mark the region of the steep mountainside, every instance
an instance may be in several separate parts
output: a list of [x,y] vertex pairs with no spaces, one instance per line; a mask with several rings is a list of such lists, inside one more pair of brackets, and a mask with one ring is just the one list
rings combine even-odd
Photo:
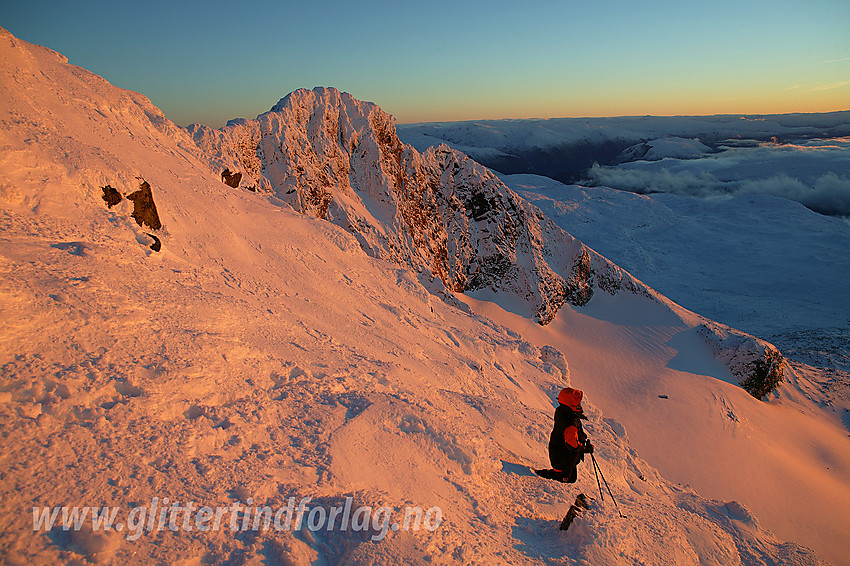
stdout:
[[[585,306],[597,291],[613,294],[623,291],[668,304],[665,299],[557,226],[551,219],[517,195],[488,170],[461,153],[444,145],[428,148],[422,153],[399,140],[392,117],[372,103],[359,101],[336,89],[320,87],[291,93],[255,120],[236,119],[220,130],[194,125],[189,130],[200,147],[209,155],[214,167],[244,171],[240,186],[270,191],[302,213],[331,221],[354,234],[368,254],[413,268],[426,286],[444,295],[488,289],[501,292],[496,300],[533,315],[540,324],[549,324],[563,305]],[[730,328],[702,333],[718,354],[726,358],[742,386],[760,399],[783,381],[783,359],[776,347]],[[734,335],[735,354],[729,357],[729,341],[719,335]]]
[[199,146],[208,152],[218,166],[243,170],[242,185],[271,191],[296,210],[332,222],[352,232],[370,255],[409,266],[423,274],[423,281],[438,280],[450,293],[489,288],[510,292],[528,302],[541,325],[550,322],[564,302],[579,306],[588,302],[597,289],[614,292],[622,288],[649,295],[648,291],[630,276],[565,233],[535,207],[528,205],[489,171],[461,153],[442,145],[420,153],[397,138],[393,118],[371,103],[358,101],[337,89],[320,88],[293,92],[255,120],[234,120],[219,131],[198,125],[189,128]]
[[[0,557],[9,564],[103,563],[112,564],[565,564],[819,564],[818,554],[840,563],[850,499],[850,470],[845,431],[820,418],[816,406],[775,398],[763,403],[744,391],[700,335],[702,320],[654,294],[597,291],[583,307],[564,303],[546,327],[533,320],[533,310],[504,299],[514,295],[487,287],[456,298],[466,310],[434,297],[420,282],[429,278],[403,262],[433,257],[411,244],[407,253],[396,252],[404,215],[369,203],[344,213],[385,217],[386,246],[375,237],[294,211],[258,179],[238,190],[251,173],[236,160],[213,167],[188,133],[169,122],[144,96],[117,89],[58,55],[0,32],[0,439],[0,501]],[[543,466],[556,393],[569,383],[587,390],[587,429],[597,446],[596,457],[627,521],[620,517],[606,494],[565,534],[557,526],[577,492],[598,493],[591,466],[585,461],[573,486],[544,481],[528,469]],[[262,526],[262,517],[287,511],[290,500],[303,505],[299,518]],[[428,520],[408,529],[403,517],[418,509]],[[62,509],[90,513],[63,527]],[[347,197],[334,186],[326,217]],[[810,504],[788,512],[802,491]],[[516,260],[529,262],[533,252],[519,249]],[[368,173],[383,180],[380,163]],[[393,262],[375,258],[388,249]],[[515,310],[501,311],[492,298]]]

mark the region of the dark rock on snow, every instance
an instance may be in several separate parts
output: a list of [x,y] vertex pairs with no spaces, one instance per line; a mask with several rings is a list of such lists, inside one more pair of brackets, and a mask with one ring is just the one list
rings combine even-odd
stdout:
[[150,245],[150,249],[158,253],[161,249],[161,241],[156,235],[149,233],[147,234],[155,241]]
[[139,189],[126,197],[134,203],[134,209],[132,216],[136,221],[139,226],[146,225],[152,229],[157,230],[161,228],[161,224],[154,201],[150,185],[146,181],[142,181]]
[[242,178],[242,173],[238,172],[232,172],[227,167],[221,174],[222,182],[233,188],[237,188]]
[[103,193],[102,198],[106,203],[109,209],[121,202],[123,196],[114,188],[109,185],[105,185],[107,186],[102,187]]

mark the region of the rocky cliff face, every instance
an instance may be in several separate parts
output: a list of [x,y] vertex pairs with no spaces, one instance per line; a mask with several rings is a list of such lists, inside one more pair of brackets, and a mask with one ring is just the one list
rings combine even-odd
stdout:
[[722,360],[738,380],[738,384],[756,398],[761,399],[776,389],[785,379],[785,369],[787,364],[784,357],[774,345],[745,333],[713,322],[706,321],[697,328],[697,332],[706,342],[712,350],[716,358]]
[[[491,171],[448,145],[428,147],[421,153],[398,139],[393,118],[374,104],[361,101],[335,89],[320,88],[292,92],[255,120],[235,119],[219,130],[194,125],[188,130],[216,168],[243,174],[238,187],[274,194],[300,212],[335,223],[354,234],[362,247],[371,256],[414,268],[429,289],[448,298],[451,293],[489,289],[518,296],[541,325],[548,324],[564,304],[585,305],[599,292],[628,292],[658,300],[656,293],[561,229],[542,212],[509,189]],[[718,357],[724,360],[744,388],[760,399],[782,381],[783,358],[771,345],[719,324],[714,332],[700,332]]]
[[438,280],[447,290],[459,292],[490,288],[515,294],[527,301],[538,323],[549,323],[563,304],[585,305],[597,290],[615,293],[622,289],[651,295],[639,282],[561,230],[537,208],[525,202],[485,168],[463,154],[444,145],[420,152],[398,140],[393,118],[373,103],[359,101],[337,89],[321,88],[294,91],[255,120],[237,119],[218,131],[200,125],[190,127],[190,134],[216,165],[244,173],[241,184],[272,192],[298,211],[336,223],[355,234],[364,250],[373,256],[413,267],[426,282]]

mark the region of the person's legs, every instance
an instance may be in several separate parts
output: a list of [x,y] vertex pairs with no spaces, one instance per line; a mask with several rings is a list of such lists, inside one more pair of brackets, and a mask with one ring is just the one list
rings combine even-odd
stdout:
[[535,470],[535,473],[543,478],[550,479],[564,483],[574,483],[577,479],[577,469],[574,467],[569,470],[545,469]]

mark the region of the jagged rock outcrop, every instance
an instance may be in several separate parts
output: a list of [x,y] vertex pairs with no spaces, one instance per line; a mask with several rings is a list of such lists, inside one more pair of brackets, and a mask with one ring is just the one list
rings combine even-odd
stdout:
[[217,131],[200,125],[188,128],[196,142],[218,166],[241,166],[247,178],[262,190],[271,191],[298,211],[336,223],[355,234],[363,248],[373,256],[413,267],[427,280],[438,279],[449,291],[462,292],[487,288],[515,293],[528,302],[539,324],[548,324],[565,301],[575,305],[585,305],[599,288],[612,294],[624,289],[649,295],[637,281],[559,228],[538,209],[523,200],[483,166],[445,145],[419,152],[398,140],[394,119],[372,103],[359,101],[337,89],[321,88],[294,91],[255,120],[236,119]]
[[243,175],[239,172],[231,172],[229,168],[226,168],[222,171],[221,176],[222,182],[229,186],[233,188],[237,188],[241,181]]
[[134,203],[134,208],[132,216],[140,227],[146,225],[155,231],[162,227],[158,214],[150,185],[143,180],[138,190],[126,196]]
[[756,398],[761,399],[780,385],[785,377],[785,359],[776,347],[765,341],[723,325],[706,322],[697,327],[697,332],[709,345],[717,358],[724,361],[738,381],[739,385]]
[[111,208],[121,202],[123,197],[119,191],[110,185],[107,185],[102,188],[103,193],[102,198],[107,205],[108,208]]

